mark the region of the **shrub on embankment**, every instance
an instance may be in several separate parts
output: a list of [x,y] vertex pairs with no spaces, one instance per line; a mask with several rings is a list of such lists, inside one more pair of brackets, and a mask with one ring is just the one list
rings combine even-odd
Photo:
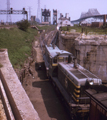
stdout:
[[24,31],[28,31],[27,30],[30,25],[31,24],[27,21],[29,20],[24,20],[17,22],[17,24],[18,28]]
[[5,29],[0,29],[0,49],[3,48],[7,48],[8,50],[10,60],[13,66],[16,67],[22,66],[25,60],[29,55],[30,57],[32,46],[32,41],[34,40],[34,36],[38,35],[37,34],[37,30],[35,29],[33,29],[29,28],[26,32],[21,30],[17,28],[13,28],[7,29],[3,28]]

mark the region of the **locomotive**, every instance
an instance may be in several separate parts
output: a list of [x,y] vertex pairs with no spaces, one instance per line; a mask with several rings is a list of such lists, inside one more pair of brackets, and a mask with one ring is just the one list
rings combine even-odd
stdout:
[[49,45],[45,45],[45,52],[43,56],[44,59],[47,72],[47,74],[51,80],[53,84],[57,89],[60,93],[63,98],[64,103],[66,106],[70,114],[72,119],[80,119],[81,115],[82,116],[86,117],[89,111],[90,103],[90,98],[86,96],[87,95],[83,92],[87,89],[91,87],[97,86],[102,84],[102,80],[97,77],[97,76],[93,74],[89,71],[82,67],[81,65],[77,64],[77,60],[76,59],[73,55],[72,53],[62,50],[59,49],[56,45],[52,44]]

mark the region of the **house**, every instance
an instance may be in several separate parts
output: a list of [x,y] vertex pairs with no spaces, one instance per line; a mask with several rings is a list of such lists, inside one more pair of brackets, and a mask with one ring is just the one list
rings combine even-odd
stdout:
[[62,14],[60,14],[60,18],[58,20],[57,28],[59,28],[65,26],[73,26],[73,25],[70,20],[70,16],[69,18],[67,12],[65,17],[64,18]]

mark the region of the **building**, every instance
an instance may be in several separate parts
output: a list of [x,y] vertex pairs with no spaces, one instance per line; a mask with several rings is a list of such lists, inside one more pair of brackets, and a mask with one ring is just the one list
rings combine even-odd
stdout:
[[48,9],[41,9],[41,24],[50,24],[51,22],[51,11]]
[[57,10],[54,10],[53,8],[53,25],[57,24]]
[[103,22],[92,22],[92,25],[90,26],[95,27],[99,27],[103,26]]
[[64,18],[61,12],[60,14],[60,18],[58,20],[58,26],[57,24],[58,28],[64,26],[73,26],[73,25],[70,20],[70,16],[69,18],[68,13],[65,14],[65,16]]
[[31,21],[34,22],[36,20],[36,16],[31,16]]

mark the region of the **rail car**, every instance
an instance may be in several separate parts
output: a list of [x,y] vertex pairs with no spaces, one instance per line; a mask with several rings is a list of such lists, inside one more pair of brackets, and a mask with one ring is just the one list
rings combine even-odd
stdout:
[[55,87],[57,87],[58,91],[60,92],[64,99],[64,101],[70,114],[72,118],[79,119],[80,119],[81,116],[88,114],[90,105],[89,106],[90,100],[90,98],[83,92],[87,89],[91,87],[93,87],[97,85],[101,85],[102,84],[102,80],[98,78],[98,77],[87,70],[78,64],[75,58],[72,54],[72,53],[62,50],[60,50],[57,46],[50,44],[48,47],[46,44],[45,48],[45,52],[43,56],[44,59],[47,72],[47,74],[51,79]]

